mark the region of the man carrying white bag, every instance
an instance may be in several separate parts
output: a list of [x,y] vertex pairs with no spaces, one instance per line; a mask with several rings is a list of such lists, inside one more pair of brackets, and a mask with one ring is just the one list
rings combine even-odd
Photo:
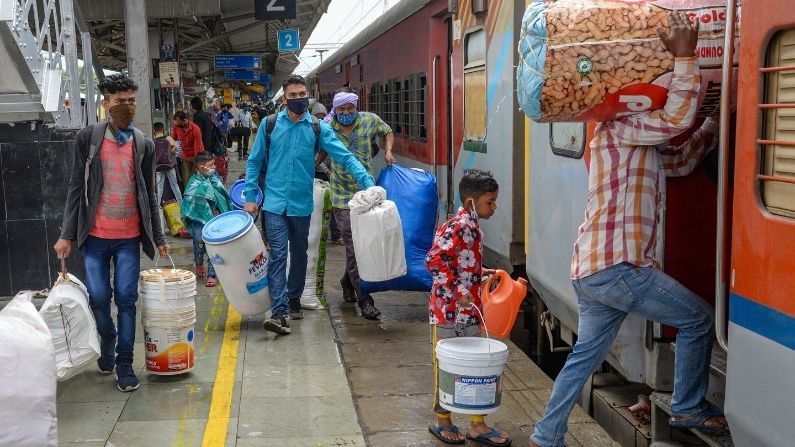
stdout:
[[383,188],[376,186],[356,193],[349,203],[350,208],[352,237],[360,276],[363,280],[376,282],[389,280],[406,275],[407,269],[404,248],[404,243],[401,220],[395,203],[386,199],[386,192]]

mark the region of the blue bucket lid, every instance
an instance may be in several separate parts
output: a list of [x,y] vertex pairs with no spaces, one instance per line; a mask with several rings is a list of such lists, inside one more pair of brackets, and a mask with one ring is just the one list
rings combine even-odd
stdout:
[[[245,194],[246,182],[243,178],[235,182],[230,189],[230,195],[232,200],[235,207],[240,209],[244,208],[246,202],[245,198]],[[256,202],[258,206],[261,206],[263,202],[263,194],[261,189],[257,186],[257,191]]]
[[247,231],[254,225],[254,220],[246,211],[234,210],[222,214],[215,217],[204,226],[202,233],[202,237],[205,242],[213,244],[217,244],[227,242],[236,239]]

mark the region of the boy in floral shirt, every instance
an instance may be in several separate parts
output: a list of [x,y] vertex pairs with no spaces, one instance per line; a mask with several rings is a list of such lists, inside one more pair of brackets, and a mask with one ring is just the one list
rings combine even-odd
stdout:
[[[434,325],[434,348],[437,340],[459,336],[479,336],[481,332],[481,323],[479,311],[481,307],[480,288],[482,275],[494,273],[482,267],[482,231],[478,223],[479,219],[489,219],[495,212],[499,185],[489,172],[472,169],[466,171],[459,185],[459,193],[462,203],[456,215],[439,228],[432,247],[426,258],[426,265],[433,278],[429,309],[430,324]],[[429,425],[429,431],[437,438],[447,444],[464,444],[467,439],[495,446],[507,446],[512,443],[506,432],[498,432],[485,424],[483,415],[471,415],[471,426],[465,438],[451,420],[451,413],[439,405],[438,385],[434,393],[434,408],[437,418],[436,425]],[[438,365],[434,354],[434,366]],[[438,368],[435,379],[438,384]]]

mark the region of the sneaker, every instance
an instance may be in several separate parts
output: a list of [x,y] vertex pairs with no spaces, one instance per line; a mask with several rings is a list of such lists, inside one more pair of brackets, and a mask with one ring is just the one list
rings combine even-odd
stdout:
[[364,318],[371,319],[377,319],[382,313],[373,305],[368,303],[364,305],[361,309],[361,313]]
[[108,375],[113,372],[115,365],[115,352],[116,339],[100,340],[101,354],[97,362],[100,373]]
[[133,370],[132,366],[128,364],[120,364],[116,366],[116,371],[115,375],[118,389],[123,392],[130,392],[139,389],[140,383]]
[[300,298],[295,298],[293,299],[289,299],[288,303],[289,305],[289,316],[290,320],[299,320],[304,318],[304,314],[301,307]]
[[268,319],[263,322],[263,328],[268,331],[283,335],[290,334],[291,332],[289,325],[287,321],[287,316],[282,314],[272,315],[272,318]]

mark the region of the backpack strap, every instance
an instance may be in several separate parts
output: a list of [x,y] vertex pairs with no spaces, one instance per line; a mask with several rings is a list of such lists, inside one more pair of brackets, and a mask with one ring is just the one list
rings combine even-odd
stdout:
[[315,140],[314,151],[316,155],[319,151],[320,139],[321,132],[319,119],[317,117],[313,116],[312,117],[312,124],[313,130],[315,134]]
[[88,196],[88,183],[90,171],[90,167],[94,159],[98,153],[104,139],[104,135],[107,127],[107,123],[98,123],[93,126],[91,134],[89,152],[84,167],[84,193],[87,206],[89,201]]
[[135,159],[137,163],[140,164],[145,153],[145,144],[146,142],[144,133],[136,127],[133,128],[134,133],[134,137],[135,151],[139,159]]

